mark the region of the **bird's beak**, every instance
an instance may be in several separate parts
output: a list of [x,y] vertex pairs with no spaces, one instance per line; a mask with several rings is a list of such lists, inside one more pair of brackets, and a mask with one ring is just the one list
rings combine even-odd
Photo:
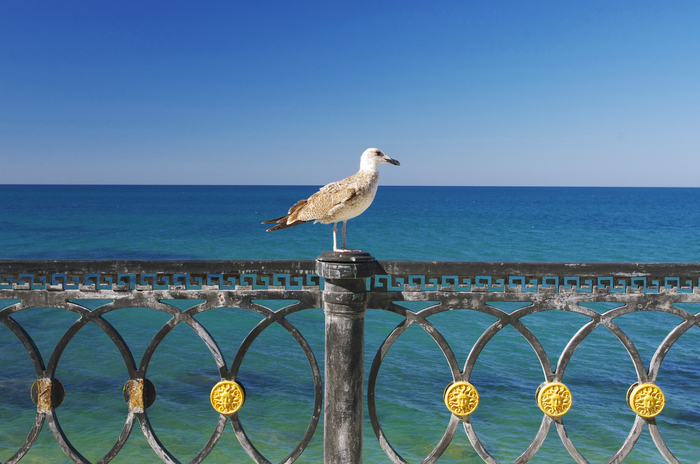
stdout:
[[400,166],[400,164],[398,160],[392,159],[388,157],[386,157],[386,159],[387,163],[394,164],[392,165]]

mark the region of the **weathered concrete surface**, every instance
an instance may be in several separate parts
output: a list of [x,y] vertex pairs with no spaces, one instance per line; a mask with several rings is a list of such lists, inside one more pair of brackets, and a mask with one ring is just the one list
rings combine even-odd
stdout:
[[358,464],[362,462],[364,355],[364,319],[368,298],[366,290],[366,278],[371,276],[376,267],[374,259],[368,253],[333,253],[327,252],[317,259],[317,273],[326,280],[323,296],[323,305],[325,316],[325,347],[325,378],[326,386],[333,385],[337,387],[325,389],[324,440],[324,463],[329,464]]

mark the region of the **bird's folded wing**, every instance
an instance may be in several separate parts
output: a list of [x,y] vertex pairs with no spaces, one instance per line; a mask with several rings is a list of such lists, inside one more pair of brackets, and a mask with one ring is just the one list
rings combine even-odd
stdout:
[[320,191],[311,196],[303,207],[293,213],[293,219],[306,221],[315,220],[319,220],[334,212],[335,208],[340,207],[351,199],[357,194],[356,189],[352,186],[342,182],[337,182],[326,185]]

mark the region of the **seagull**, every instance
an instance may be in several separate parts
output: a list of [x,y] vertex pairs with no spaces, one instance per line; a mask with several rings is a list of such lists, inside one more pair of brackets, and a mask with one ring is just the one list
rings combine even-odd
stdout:
[[[267,230],[268,232],[283,229],[311,221],[327,224],[333,223],[333,252],[353,252],[361,250],[347,250],[346,245],[346,222],[364,212],[371,204],[377,191],[379,180],[378,164],[388,163],[399,166],[400,162],[389,157],[377,148],[369,148],[363,152],[361,157],[360,170],[355,174],[342,180],[326,185],[308,199],[299,201],[290,208],[287,215],[261,223],[264,224],[279,224]],[[336,237],[337,231],[337,223],[342,221],[343,248],[338,250]]]

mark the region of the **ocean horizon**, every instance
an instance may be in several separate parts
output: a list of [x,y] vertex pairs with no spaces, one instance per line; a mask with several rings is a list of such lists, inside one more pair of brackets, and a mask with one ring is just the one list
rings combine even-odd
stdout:
[[[348,247],[370,251],[377,259],[505,261],[700,261],[700,247],[693,238],[700,225],[700,188],[636,187],[427,187],[381,186],[372,206],[362,215],[347,222]],[[232,186],[0,185],[0,258],[17,259],[312,259],[332,247],[332,225],[307,224],[267,234],[263,221],[285,214],[292,204],[317,192],[318,186]]]

